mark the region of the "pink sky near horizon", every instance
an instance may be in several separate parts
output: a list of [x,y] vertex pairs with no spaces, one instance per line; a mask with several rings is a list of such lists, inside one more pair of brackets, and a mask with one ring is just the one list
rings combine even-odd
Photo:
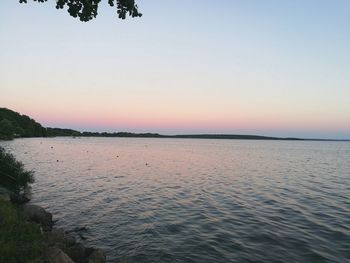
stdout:
[[342,121],[341,119],[334,119],[330,122],[325,123],[321,117],[315,120],[314,116],[301,119],[298,115],[287,119],[280,115],[279,118],[268,116],[264,118],[256,116],[252,114],[237,114],[228,118],[227,116],[220,118],[189,114],[188,116],[176,116],[172,115],[166,118],[166,113],[155,116],[136,114],[132,116],[124,114],[116,114],[112,112],[86,112],[53,111],[39,108],[32,110],[11,104],[9,108],[31,117],[43,125],[47,127],[72,128],[81,131],[100,131],[116,132],[120,131],[141,132],[157,132],[165,134],[215,133],[238,134],[246,133],[264,135],[287,137],[300,136],[299,134],[303,132],[307,134],[317,131],[322,131],[324,134],[339,133],[344,136],[350,129],[350,123]]
[[186,10],[179,1],[170,1],[165,4],[150,0],[139,3],[145,16],[138,19],[117,20],[112,9],[103,5],[97,19],[88,23],[82,23],[72,18],[63,10],[57,11],[50,1],[40,4],[30,1],[24,6],[15,1],[5,1],[0,9],[0,59],[0,105],[29,116],[46,126],[92,131],[105,131],[156,132],[167,134],[211,133],[252,134],[292,137],[350,138],[350,30],[349,1],[339,1],[337,5],[323,0],[316,6],[312,1],[299,4],[286,1],[224,1],[221,6],[210,1],[186,3]]

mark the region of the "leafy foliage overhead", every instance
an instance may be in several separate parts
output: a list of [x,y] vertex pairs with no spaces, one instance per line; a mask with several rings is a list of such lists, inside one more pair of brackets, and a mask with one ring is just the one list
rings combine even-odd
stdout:
[[[66,6],[68,7],[67,11],[72,17],[79,18],[81,21],[86,22],[96,17],[98,13],[98,6],[102,0],[56,0],[56,9],[62,9]],[[138,12],[138,8],[134,0],[108,0],[108,4],[112,7],[116,6],[118,17],[122,19],[125,19],[127,15],[134,17],[140,17],[143,15]],[[27,3],[28,0],[19,0],[20,3]],[[48,0],[33,0],[39,2],[45,2]]]

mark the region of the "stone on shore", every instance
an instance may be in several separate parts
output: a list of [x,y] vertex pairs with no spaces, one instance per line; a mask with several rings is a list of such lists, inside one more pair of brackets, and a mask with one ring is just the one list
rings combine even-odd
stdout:
[[52,214],[46,211],[41,207],[36,205],[26,204],[22,206],[24,214],[28,219],[37,223],[41,225],[46,232],[46,240],[48,248],[47,249],[44,256],[44,262],[49,263],[106,263],[106,257],[104,253],[101,249],[91,248],[86,248],[81,244],[77,242],[75,238],[62,229],[52,229],[53,222],[52,219]]
[[67,247],[65,251],[74,261],[76,263],[86,263],[86,258],[85,253],[86,255],[86,249],[82,244],[78,243],[77,243],[70,247]]
[[54,229],[50,232],[47,233],[47,245],[51,247],[55,247],[60,249],[67,255],[76,263],[104,263],[106,260],[105,254],[102,250],[93,248],[86,248],[81,244],[77,242],[75,238],[68,233],[62,229]]
[[35,222],[41,225],[45,231],[51,230],[53,223],[52,218],[52,214],[46,211],[42,207],[35,205],[26,204],[24,205],[23,206],[23,212],[26,217],[30,220]]
[[86,261],[85,258],[85,247],[78,243],[77,243],[75,238],[62,229],[57,228],[59,229],[54,229],[50,232],[48,232],[47,239],[47,244],[50,246],[55,246],[59,248],[63,251],[76,263],[83,263]]
[[63,229],[57,228],[58,229],[53,229],[52,231],[48,233],[47,239],[48,245],[56,245],[62,249],[64,249],[62,247],[68,247],[73,246],[76,242],[75,238],[72,236],[66,233]]
[[60,249],[56,247],[49,247],[45,253],[45,262],[50,263],[74,263],[74,261]]
[[104,253],[101,249],[93,248],[88,250],[91,250],[90,253],[87,258],[87,263],[105,263],[106,259],[106,257]]

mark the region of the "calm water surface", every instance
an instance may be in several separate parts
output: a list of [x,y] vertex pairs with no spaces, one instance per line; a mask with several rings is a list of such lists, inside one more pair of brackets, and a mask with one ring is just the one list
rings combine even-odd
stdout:
[[310,142],[217,140],[118,138],[63,138],[39,139],[21,139],[0,143],[25,163],[26,167],[35,171],[37,181],[33,186],[33,203],[45,206],[58,220],[56,225],[67,230],[85,226],[88,230],[81,232],[86,244],[103,248],[107,253],[109,262],[350,262],[350,142]]

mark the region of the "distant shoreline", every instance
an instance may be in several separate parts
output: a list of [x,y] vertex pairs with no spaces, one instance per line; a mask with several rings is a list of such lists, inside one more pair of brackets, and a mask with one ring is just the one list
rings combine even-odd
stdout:
[[27,116],[6,108],[0,108],[0,120],[2,128],[0,132],[0,139],[6,140],[16,138],[47,137],[58,137],[62,136],[67,137],[119,137],[123,138],[127,137],[132,138],[171,138],[194,139],[225,139],[248,140],[267,140],[300,141],[350,141],[350,139],[325,139],[313,138],[309,139],[305,138],[287,137],[280,137],[257,135],[233,134],[196,134],[164,135],[157,133],[150,133],[114,132],[89,132],[85,131],[81,132],[76,130],[70,129],[58,128],[44,127],[39,123]]
[[[206,139],[211,140],[215,139],[220,140],[249,140],[272,141],[308,141],[343,142],[350,142],[350,139],[330,139],[308,138],[300,138],[278,137],[274,137],[255,135],[246,135],[224,134],[204,134],[182,135],[165,135],[149,133],[127,133],[127,136],[124,132],[123,134],[117,133],[96,133],[90,134],[88,135],[84,134],[66,135],[68,134],[51,136],[39,137],[35,138],[52,138],[61,137],[68,138],[66,137],[75,138],[140,138],[163,139]],[[32,137],[18,137],[21,138],[34,138]]]

